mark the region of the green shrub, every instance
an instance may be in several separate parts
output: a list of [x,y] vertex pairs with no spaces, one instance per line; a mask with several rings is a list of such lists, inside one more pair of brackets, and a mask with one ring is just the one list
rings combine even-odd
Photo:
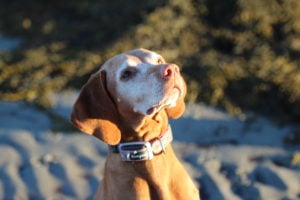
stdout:
[[87,79],[88,75],[109,57],[129,49],[143,47],[160,52],[168,61],[178,63],[181,67],[189,87],[188,99],[192,101],[202,101],[225,108],[230,112],[238,114],[246,109],[257,110],[266,114],[276,115],[282,120],[300,120],[300,74],[299,70],[300,60],[300,1],[296,0],[277,1],[269,0],[262,1],[258,0],[249,1],[245,0],[205,0],[135,1],[131,3],[118,0],[101,2],[93,1],[77,1],[65,3],[47,1],[41,2],[33,1],[25,7],[20,1],[0,2],[0,28],[7,34],[24,36],[25,40],[21,48],[11,55],[2,54],[0,65],[0,98],[6,100],[14,100],[25,99],[29,101],[35,101],[46,102],[46,93],[62,90],[68,87],[74,87],[79,88]]

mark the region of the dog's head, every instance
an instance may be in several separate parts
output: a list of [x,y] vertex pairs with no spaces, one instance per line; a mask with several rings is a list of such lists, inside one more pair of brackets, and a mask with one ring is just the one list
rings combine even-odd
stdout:
[[73,124],[85,133],[92,134],[109,144],[115,144],[119,143],[121,137],[120,126],[128,121],[135,121],[131,118],[151,117],[164,110],[170,118],[177,118],[183,114],[185,108],[184,99],[186,92],[186,86],[184,81],[180,74],[178,65],[166,63],[163,57],[156,53],[145,49],[136,49],[116,56],[110,59],[101,67],[99,71],[92,75],[88,82],[84,85],[78,98],[74,105],[71,120]]

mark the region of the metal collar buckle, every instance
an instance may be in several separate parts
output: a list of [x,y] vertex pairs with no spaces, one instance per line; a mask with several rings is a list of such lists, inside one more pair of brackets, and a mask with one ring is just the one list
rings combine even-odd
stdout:
[[149,142],[130,142],[126,143],[123,143],[119,144],[118,148],[121,156],[121,160],[126,161],[140,161],[151,160],[154,156],[151,145]]
[[150,160],[156,155],[162,152],[164,152],[165,154],[166,148],[165,150],[166,147],[173,139],[171,128],[170,126],[169,126],[167,131],[160,137],[154,139],[148,142],[139,141],[137,142],[131,142],[121,143],[115,146],[110,146],[110,149],[112,152],[119,153],[122,161],[141,161]]

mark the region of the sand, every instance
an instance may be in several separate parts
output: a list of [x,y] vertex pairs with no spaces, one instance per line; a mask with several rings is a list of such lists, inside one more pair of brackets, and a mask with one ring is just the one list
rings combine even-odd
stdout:
[[[284,143],[284,138],[293,131],[293,126],[278,126],[266,118],[255,114],[246,114],[239,118],[231,116],[225,112],[202,104],[189,104],[185,113],[180,119],[170,121],[175,139],[172,144],[177,154],[200,189],[202,199],[215,200],[253,199],[276,200],[300,199],[300,145],[289,146]],[[52,129],[56,126],[46,113],[22,102],[10,103],[0,101],[0,199],[91,199],[101,181],[107,148],[105,144],[97,139],[79,132],[68,132]],[[57,95],[53,95],[52,99],[55,105],[51,111],[67,119],[77,93],[72,92]]]

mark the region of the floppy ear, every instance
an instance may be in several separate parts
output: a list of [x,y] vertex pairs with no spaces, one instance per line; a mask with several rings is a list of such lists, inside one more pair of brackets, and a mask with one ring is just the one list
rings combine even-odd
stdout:
[[112,145],[118,144],[120,142],[121,136],[120,130],[117,125],[118,123],[118,115],[116,107],[108,92],[106,85],[106,72],[102,71],[91,76],[87,83],[83,87],[78,98],[75,103],[71,115],[71,122],[79,129],[84,132],[88,134],[93,135],[100,139],[106,143]]
[[185,104],[184,100],[186,93],[186,85],[184,81],[183,82],[184,87],[183,85],[184,90],[182,94],[178,99],[176,102],[176,106],[175,107],[167,108],[165,109],[167,113],[168,117],[175,119],[179,118],[184,112],[185,110]]

